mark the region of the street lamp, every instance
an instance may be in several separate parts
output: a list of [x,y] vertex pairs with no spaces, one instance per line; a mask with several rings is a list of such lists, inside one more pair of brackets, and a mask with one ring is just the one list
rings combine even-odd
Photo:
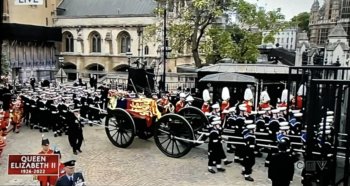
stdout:
[[61,84],[63,84],[63,68],[64,58],[65,57],[61,56],[58,58],[60,63],[61,77],[60,76],[61,80]]

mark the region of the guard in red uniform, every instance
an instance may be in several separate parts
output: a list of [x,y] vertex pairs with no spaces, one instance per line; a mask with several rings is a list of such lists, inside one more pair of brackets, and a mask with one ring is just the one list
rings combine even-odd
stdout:
[[6,140],[5,142],[6,138],[4,135],[3,135],[6,130],[6,128],[0,128],[0,159],[2,154],[2,153],[4,149],[6,146]]
[[184,93],[180,93],[180,100],[176,103],[175,112],[175,113],[179,112],[183,107],[184,109],[185,103],[185,99],[186,95]]
[[228,88],[226,87],[224,87],[222,91],[222,100],[224,101],[222,101],[220,109],[222,114],[221,115],[221,119],[224,119],[224,115],[223,112],[224,110],[228,110],[230,108],[230,104],[229,102],[230,98],[230,94]]
[[251,113],[253,106],[253,94],[250,88],[250,85],[248,85],[245,91],[244,96],[244,104],[246,108],[246,112],[249,113]]
[[296,105],[297,109],[302,109],[303,105],[303,96],[307,95],[306,94],[306,86],[303,84],[302,83],[298,90],[297,94]]
[[203,98],[204,102],[201,109],[203,113],[209,113],[210,111],[210,103],[209,105],[210,97],[209,92],[206,88],[203,92]]
[[265,89],[262,93],[261,91],[260,100],[260,105],[259,105],[261,110],[265,109],[270,108],[270,99],[269,95],[267,91],[267,87],[265,87]]
[[18,97],[16,101],[13,104],[13,109],[11,119],[11,123],[13,126],[13,130],[17,133],[19,133],[19,130],[21,126],[21,122],[23,117],[22,118],[23,112],[23,104],[20,97]]
[[[50,150],[50,143],[48,139],[47,138],[45,139],[43,135],[42,142],[42,150],[38,153],[41,154],[54,154],[54,152],[51,148]],[[50,183],[50,176],[37,176],[37,178],[35,175],[34,179],[36,179],[40,182],[40,186],[50,186],[56,184],[54,183]]]

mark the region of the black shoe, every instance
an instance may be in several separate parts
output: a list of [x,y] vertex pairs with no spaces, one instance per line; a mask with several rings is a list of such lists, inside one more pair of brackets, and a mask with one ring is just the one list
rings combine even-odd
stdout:
[[81,153],[82,153],[82,152],[79,148],[77,151]]
[[262,157],[264,155],[260,152],[256,152],[258,153],[255,153],[255,157]]
[[74,156],[75,155],[77,155],[79,154],[75,151],[73,151]]
[[234,162],[232,161],[224,161],[224,165],[228,165]]
[[265,161],[265,167],[269,167],[269,163],[266,163]]
[[252,182],[255,180],[249,176],[244,178],[246,179],[244,180]]
[[239,159],[234,159],[234,163],[241,163],[241,160]]
[[216,172],[216,171],[212,169],[208,169],[208,173],[209,172],[213,174],[217,173]]
[[225,172],[225,169],[223,168],[217,168],[217,171],[220,172]]
[[58,136],[56,132],[54,135],[54,137],[57,137]]

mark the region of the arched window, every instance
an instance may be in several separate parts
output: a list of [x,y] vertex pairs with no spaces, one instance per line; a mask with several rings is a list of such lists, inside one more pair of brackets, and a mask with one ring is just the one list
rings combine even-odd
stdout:
[[91,48],[91,52],[94,53],[100,53],[101,51],[101,37],[99,33],[95,32],[91,34],[90,38]]
[[130,40],[131,41],[129,33],[125,31],[124,31],[122,32],[118,35],[119,48],[118,46],[119,50],[118,52],[121,53],[126,53],[130,51],[131,51],[131,44]]
[[64,51],[67,52],[74,52],[74,39],[72,34],[68,32],[66,34],[65,32],[63,39],[64,37],[64,42],[63,40],[64,46]]
[[144,53],[145,55],[149,55],[149,48],[150,47],[146,46],[144,48]]

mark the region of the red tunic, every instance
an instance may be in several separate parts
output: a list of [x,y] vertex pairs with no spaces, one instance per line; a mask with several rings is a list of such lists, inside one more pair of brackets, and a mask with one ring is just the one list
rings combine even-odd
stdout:
[[267,103],[262,103],[259,105],[261,109],[268,108],[270,107],[270,105],[267,101]]
[[180,100],[180,102],[179,100],[176,104],[175,110],[175,113],[179,112],[184,106],[184,102]]
[[6,145],[6,143],[4,137],[0,136],[0,158],[1,156],[3,151]]
[[[46,186],[55,185],[55,181],[54,183],[50,182],[50,178],[53,176],[38,176],[38,181],[40,181],[40,185],[42,186]],[[50,149],[46,152],[42,151],[39,152],[39,154],[54,154],[54,151]],[[49,181],[49,185],[48,183]]]
[[287,103],[285,102],[281,102],[283,103],[278,104],[278,107],[287,107]]
[[249,101],[244,101],[244,103],[247,109],[246,111],[249,113],[251,113],[252,109],[252,103]]
[[297,109],[302,109],[303,103],[303,97],[301,96],[297,96]]
[[211,112],[210,111],[210,105],[206,102],[204,102],[201,109],[203,113]]
[[221,106],[221,111],[229,109],[230,105],[228,101],[222,101]]

